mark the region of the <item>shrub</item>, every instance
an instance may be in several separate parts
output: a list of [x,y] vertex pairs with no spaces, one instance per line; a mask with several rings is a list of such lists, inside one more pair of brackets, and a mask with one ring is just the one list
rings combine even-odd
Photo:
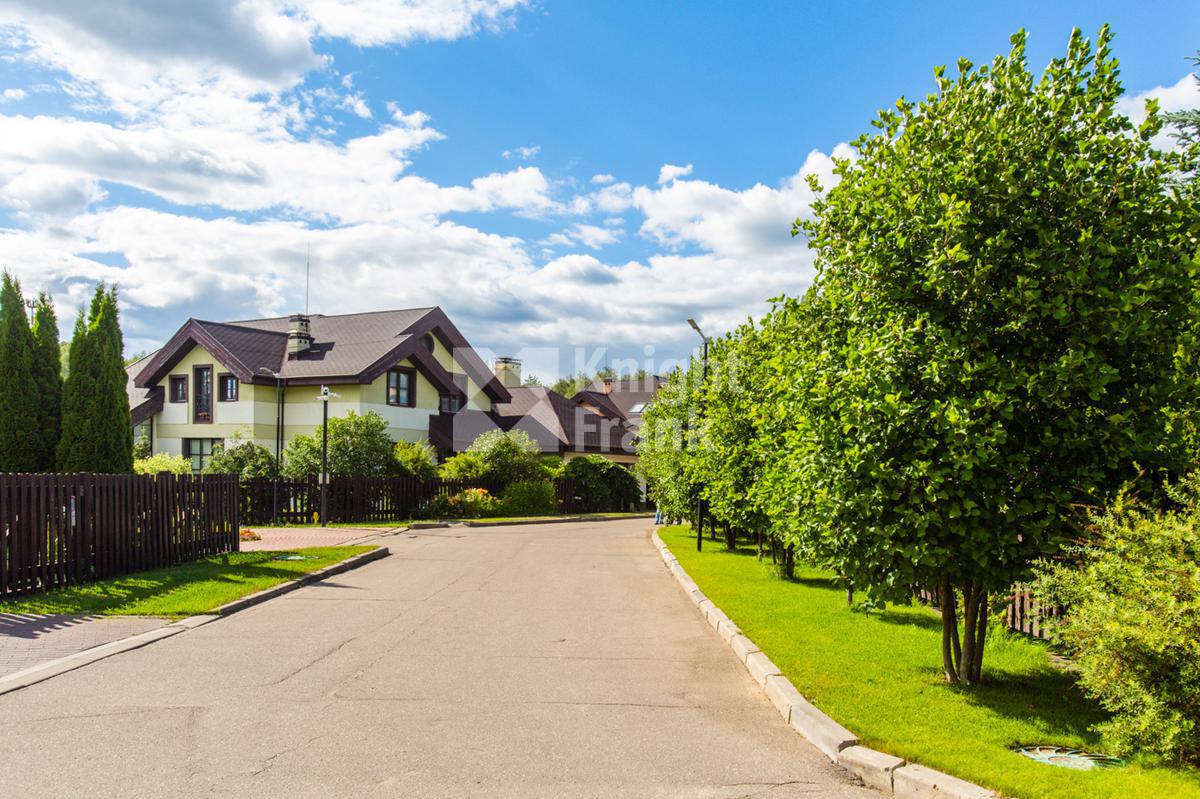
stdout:
[[518,516],[552,515],[557,510],[557,499],[554,484],[546,480],[527,480],[513,483],[506,487],[501,495],[502,514]]
[[538,446],[529,435],[522,431],[508,431],[493,430],[479,436],[466,451],[479,456],[483,465],[482,477],[497,486],[502,487],[514,482],[535,479],[541,476],[541,455]]
[[135,460],[133,465],[135,474],[147,474],[152,475],[164,472],[180,475],[190,475],[192,471],[190,460],[180,455],[171,455],[167,453],[157,453],[145,458]]
[[1072,651],[1082,687],[1112,713],[1112,719],[1098,727],[1117,753],[1141,750],[1175,761],[1200,764],[1200,473],[1195,473],[1182,485],[1168,491],[1181,505],[1175,509],[1153,511],[1122,497],[1094,520],[1094,535],[1085,544],[1066,550],[1072,563],[1043,566],[1034,590],[1041,602],[1066,605],[1068,614],[1055,626],[1056,636]]
[[592,512],[599,512],[636,506],[641,500],[641,491],[637,479],[627,469],[599,455],[586,455],[571,460],[564,466],[563,477],[577,481],[585,510]]
[[274,477],[274,458],[267,449],[253,442],[235,437],[229,444],[214,451],[209,463],[204,470],[204,474],[237,474],[242,480]]
[[[352,411],[344,417],[330,418],[329,423],[328,448],[328,467],[331,476],[382,476],[392,473],[396,467],[393,453],[394,443],[387,433],[387,422],[378,414],[372,411],[360,415]],[[283,475],[291,480],[318,476],[320,472],[322,431],[319,426],[312,435],[299,435],[289,442],[284,453]]]
[[440,495],[427,504],[423,510],[423,515],[436,518],[476,518],[496,514],[500,507],[499,501],[484,488],[469,488],[451,496]]
[[486,465],[479,453],[467,452],[460,453],[449,458],[438,467],[438,474],[441,478],[451,480],[482,480],[486,470]]
[[398,441],[395,446],[393,453],[396,464],[395,469],[400,476],[411,476],[426,480],[437,478],[436,455],[432,447],[426,442]]

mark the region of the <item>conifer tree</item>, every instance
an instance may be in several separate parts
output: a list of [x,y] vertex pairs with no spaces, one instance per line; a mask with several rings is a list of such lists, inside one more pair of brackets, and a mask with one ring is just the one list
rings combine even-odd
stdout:
[[32,369],[34,344],[19,283],[5,270],[0,287],[0,472],[31,472],[37,469],[37,451],[40,436],[36,389]]
[[92,459],[90,451],[90,430],[88,424],[88,399],[95,391],[94,371],[90,366],[93,360],[90,351],[86,311],[81,306],[77,317],[68,354],[68,371],[64,386],[62,401],[61,431],[56,456],[58,471],[71,472],[87,471]]
[[53,471],[56,463],[56,449],[61,434],[62,418],[62,397],[61,354],[56,313],[48,293],[42,292],[38,297],[32,331],[35,343],[32,370],[36,390],[39,415],[37,460],[36,469],[43,472]]
[[95,357],[96,379],[95,391],[91,399],[90,412],[95,432],[96,460],[91,471],[116,474],[133,472],[132,450],[133,446],[132,422],[127,392],[127,378],[123,358],[123,338],[119,323],[117,292],[116,286],[104,290],[103,284],[98,290],[101,294],[98,310],[89,321],[89,335],[93,340],[92,349]]

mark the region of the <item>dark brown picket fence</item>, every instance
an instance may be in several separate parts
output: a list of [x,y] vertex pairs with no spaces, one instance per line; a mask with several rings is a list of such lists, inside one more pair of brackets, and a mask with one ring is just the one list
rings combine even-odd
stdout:
[[[1031,592],[1026,586],[1018,586],[1013,589],[1004,612],[1005,626],[1012,631],[1023,633],[1039,639],[1050,639],[1050,633],[1045,619],[1061,617],[1063,609],[1059,607],[1044,607],[1035,601]],[[934,589],[918,591],[918,598],[935,607],[939,606],[938,590]]]
[[[469,480],[423,479],[412,477],[330,477],[328,491],[328,521],[332,523],[364,523],[394,521],[418,516],[426,505],[438,496],[449,496],[470,488],[482,487],[497,495],[496,486]],[[262,525],[271,523],[290,524],[315,523],[320,510],[320,485],[316,477],[298,480],[261,478],[243,481],[241,485],[241,519],[244,524]],[[575,514],[585,507],[576,480],[555,480],[558,512]]]
[[0,598],[171,565],[238,549],[238,485],[236,476],[116,475],[72,474],[0,474]]

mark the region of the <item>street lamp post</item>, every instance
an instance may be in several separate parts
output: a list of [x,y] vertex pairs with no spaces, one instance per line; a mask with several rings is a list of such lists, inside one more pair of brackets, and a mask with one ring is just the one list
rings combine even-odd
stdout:
[[[695,319],[689,318],[688,323],[699,335],[703,343],[702,356],[702,380],[697,410],[697,422],[702,422],[704,407],[704,392],[707,383],[708,367],[708,353],[709,339],[704,335]],[[698,496],[696,512],[696,543],[697,551],[702,551],[702,539],[704,502],[702,497]]]
[[329,400],[340,395],[331,393],[328,386],[322,384],[319,399],[323,405],[322,442],[321,459],[320,492],[320,515],[321,526],[327,526],[328,520],[327,512],[328,496],[328,416]]
[[273,371],[265,367],[260,367],[259,372],[275,378],[277,391],[276,404],[275,459],[273,474],[273,480],[272,525],[278,525],[278,496],[281,462],[281,452],[283,435],[282,426],[282,410],[283,406],[281,373]]

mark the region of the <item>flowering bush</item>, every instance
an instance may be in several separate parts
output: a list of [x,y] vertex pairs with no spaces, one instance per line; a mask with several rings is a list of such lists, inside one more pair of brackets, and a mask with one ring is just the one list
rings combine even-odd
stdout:
[[437,496],[424,509],[424,515],[431,517],[460,518],[477,518],[498,513],[501,503],[484,488],[469,488],[450,496]]

